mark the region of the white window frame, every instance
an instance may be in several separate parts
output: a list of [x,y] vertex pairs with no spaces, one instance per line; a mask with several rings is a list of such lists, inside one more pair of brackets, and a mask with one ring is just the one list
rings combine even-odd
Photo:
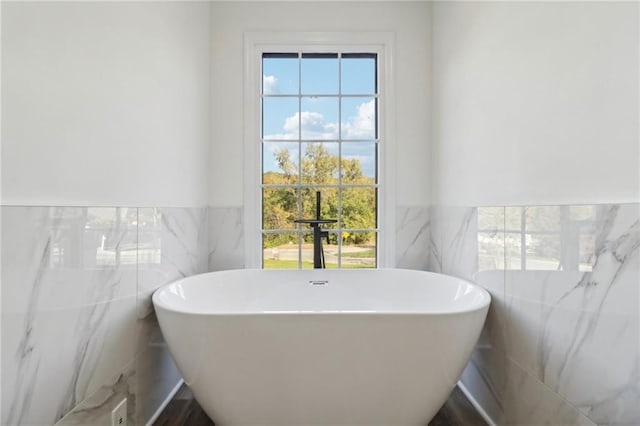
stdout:
[[395,267],[395,212],[396,208],[395,117],[395,100],[393,72],[393,54],[395,42],[394,32],[245,32],[244,37],[244,221],[245,268],[260,268],[262,264],[262,215],[261,166],[261,91],[262,83],[261,66],[263,53],[307,51],[317,53],[333,53],[337,51],[360,53],[364,52],[377,54],[378,70],[378,134],[379,138],[378,159],[378,199],[377,218],[378,222],[377,265],[381,268]]

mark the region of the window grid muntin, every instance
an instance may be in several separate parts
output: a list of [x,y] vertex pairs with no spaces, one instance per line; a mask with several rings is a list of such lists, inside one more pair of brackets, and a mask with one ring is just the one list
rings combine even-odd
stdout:
[[[261,103],[261,140],[262,163],[261,190],[266,188],[291,187],[297,189],[297,203],[298,217],[302,217],[302,188],[337,188],[338,205],[337,210],[338,227],[332,230],[340,236],[345,232],[369,232],[375,235],[375,264],[377,268],[378,260],[379,217],[378,213],[379,195],[379,124],[378,113],[379,109],[378,54],[374,53],[306,53],[299,51],[295,53],[262,53],[262,58],[260,62],[261,76],[264,76],[263,67],[265,58],[283,57],[294,58],[297,54],[298,64],[298,94],[264,94],[264,79],[262,78],[260,95]],[[329,142],[338,143],[338,184],[302,184],[302,143],[314,143],[322,143]],[[308,98],[338,98],[338,139],[302,139],[302,98]],[[298,142],[298,175],[296,184],[264,184],[264,142]],[[279,98],[298,98],[298,116],[297,139],[264,139],[264,98]],[[374,184],[342,184],[342,143],[357,143],[364,142],[375,143],[374,160],[375,164],[374,175]],[[338,94],[302,94],[302,60],[305,56],[310,57],[336,57],[331,55],[337,55],[338,63]],[[343,139],[342,128],[342,98],[359,98],[365,97],[374,99],[374,139]],[[374,219],[376,224],[375,228],[349,229],[343,227],[342,212],[342,189],[349,188],[374,188],[375,193]],[[352,58],[367,57],[374,59],[374,94],[342,94],[342,57]],[[302,269],[302,251],[303,235],[308,234],[310,230],[305,230],[303,223],[298,225],[296,229],[298,238],[298,269]],[[262,264],[264,268],[264,235],[282,233],[278,230],[264,230],[264,217],[261,222],[262,244]],[[338,245],[338,268],[342,267],[342,238],[338,237],[337,241]],[[290,234],[292,230],[282,230]]]

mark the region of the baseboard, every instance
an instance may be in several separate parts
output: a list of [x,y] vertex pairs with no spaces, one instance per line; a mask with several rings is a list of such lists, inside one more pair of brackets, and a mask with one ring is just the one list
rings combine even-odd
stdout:
[[153,424],[158,418],[162,412],[173,398],[178,391],[184,383],[184,380],[181,378],[176,385],[170,392],[167,397],[160,405],[148,422],[144,426],[152,426]]
[[478,412],[483,419],[491,426],[497,426],[496,422],[488,415],[481,405],[480,405],[461,381],[458,381],[457,386],[464,394]]

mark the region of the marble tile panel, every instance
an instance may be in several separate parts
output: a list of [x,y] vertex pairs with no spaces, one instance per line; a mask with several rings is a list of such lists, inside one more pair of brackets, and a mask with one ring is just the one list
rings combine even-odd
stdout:
[[38,312],[34,315],[27,313],[3,313],[2,318],[3,424],[53,424],[114,376],[133,360],[135,351],[135,296],[80,308]]
[[504,418],[497,421],[498,424],[519,425],[532,425],[595,426],[593,422],[547,387],[516,364],[510,361],[505,366],[508,378],[507,388],[504,406]]
[[485,362],[482,358],[486,356],[482,351],[476,348],[471,359],[465,368],[460,379],[462,384],[489,417],[497,424],[499,420],[504,418],[504,407],[503,405],[504,391],[500,382],[497,387],[492,378],[488,376],[487,372],[482,366]]
[[79,404],[59,421],[54,426],[111,426],[111,421],[112,411],[123,399],[127,398],[127,423],[133,426],[138,425],[135,418],[136,408],[136,387],[135,362],[132,360],[130,364],[125,368],[123,373],[116,374],[110,381],[106,382],[91,395]]
[[506,353],[505,331],[507,316],[507,312],[504,297],[504,272],[499,270],[478,272],[475,277],[475,281],[490,292],[492,299],[488,314],[481,334],[470,361],[465,370],[461,379],[466,388],[475,396],[488,415],[493,419],[500,419],[504,414],[504,402],[507,380],[507,375],[504,366],[507,362]]
[[[578,407],[584,408],[585,413],[590,411],[592,405],[598,405],[606,401],[612,402],[620,395],[634,388],[637,384],[637,348],[638,322],[636,316],[621,315],[561,309],[517,299],[512,299],[508,324],[509,356],[532,375]],[[611,421],[619,415],[611,413]]]
[[210,207],[208,208],[209,228],[208,270],[213,271],[243,268],[245,259],[243,239],[243,207]]
[[398,207],[396,215],[396,267],[401,268],[427,270],[429,266],[430,223],[429,216],[429,208],[422,206],[413,206],[411,207]]
[[[2,321],[2,422],[10,424],[53,424],[132,360],[135,335],[135,256],[129,256],[135,249],[135,208],[2,207],[2,214]],[[56,383],[56,391],[52,392],[50,383]]]
[[442,272],[442,224],[445,219],[442,214],[442,208],[438,206],[430,206],[428,215],[430,220],[429,239],[428,262],[428,271],[440,273]]
[[477,241],[478,237],[477,218],[478,209],[474,207],[437,207],[434,218],[437,228],[431,240],[432,259],[431,266],[433,271],[447,274],[471,280],[478,269],[478,246]]
[[4,207],[2,209],[2,312],[23,312],[73,308],[135,295],[136,243],[136,209],[114,208],[59,207]]
[[504,251],[505,241],[504,229],[505,207],[478,207],[477,212],[477,249],[478,261],[477,265],[478,271],[493,271],[505,269],[505,255]]
[[[516,297],[566,309],[573,309],[634,315],[638,313],[640,270],[640,217],[638,204],[621,205],[575,206],[562,207],[565,211],[561,234],[561,255],[558,261],[558,268],[552,271],[544,272],[539,269],[517,268],[507,274],[507,293]],[[544,248],[539,241],[529,240],[530,244],[537,248],[530,250],[528,244],[522,254],[526,257],[532,251],[544,252]],[[507,238],[506,252],[514,252],[512,242]],[[549,252],[555,252],[552,247]]]
[[506,337],[505,332],[507,313],[504,292],[504,207],[481,207],[475,208],[453,207],[437,207],[432,209],[432,246],[430,267],[437,271],[461,277],[477,283],[489,291],[492,297],[492,301],[484,327],[471,359],[461,379],[465,386],[483,407],[489,416],[494,419],[501,419],[504,415],[504,402],[507,383],[507,374],[504,366],[506,362]]
[[175,364],[160,330],[155,314],[151,314],[143,319],[139,319],[141,333],[138,342],[138,352],[136,356],[136,401],[135,424],[142,425],[146,424],[156,412],[181,379],[181,374]]
[[140,208],[138,215],[138,263],[138,317],[143,318],[152,312],[151,296],[156,289],[175,280],[204,272],[207,270],[206,261],[207,216],[205,208]]
[[[521,270],[509,270],[506,274],[506,288],[508,296],[509,316],[507,331],[509,356],[527,371],[595,422],[609,424],[634,424],[640,422],[640,410],[635,402],[639,394],[638,363],[638,302],[640,227],[637,204],[551,207],[538,207],[534,220],[561,235],[560,250],[555,250],[555,242],[546,253],[557,254],[557,270],[544,270],[534,263],[531,270],[529,261],[523,262]],[[545,253],[544,245],[533,236],[521,252],[522,256]],[[506,252],[510,251],[508,238]],[[523,222],[529,220],[530,216],[525,216]]]
[[138,334],[136,348],[136,392],[137,400],[136,411],[134,415],[136,424],[146,424],[181,378],[165,342],[153,311],[151,296],[156,289],[178,279],[207,271],[208,237],[208,213],[206,208],[160,208],[156,209],[140,209],[140,229],[138,299]]
[[471,280],[480,271],[504,270],[504,223],[505,207],[453,207],[431,206],[430,211],[430,259],[429,266],[432,271],[446,273]]
[[506,361],[505,338],[506,306],[504,296],[504,207],[483,207],[475,208],[453,207],[434,207],[432,211],[432,240],[430,269],[471,280],[486,288],[492,296],[492,301],[482,333],[470,361],[461,378],[462,382],[493,419],[503,418],[507,378],[504,366]]
[[566,227],[566,217],[569,206],[521,206],[519,207],[506,207],[505,216],[506,259],[507,269],[534,270],[549,270],[556,271],[562,269],[561,256],[563,231]]
[[[640,352],[639,284],[640,280],[640,204],[616,205],[548,206],[531,206],[496,208],[479,207],[474,221],[472,208],[432,207],[430,269],[477,281],[492,293],[492,305],[482,334],[462,381],[493,417],[502,411],[508,424],[639,424]],[[490,274],[505,270],[502,291]],[[532,395],[527,398],[515,397],[511,394],[519,386]],[[506,360],[518,368],[500,369],[500,363]],[[477,239],[474,253],[474,234]]]
[[[567,311],[555,309],[547,314],[547,322],[541,321],[542,326],[535,330],[539,332],[537,345],[535,345],[536,362],[535,367],[542,381],[553,390],[577,407],[596,422],[604,421],[608,424],[632,424],[640,421],[640,409],[635,401],[640,394],[637,385],[637,318],[632,316],[609,314],[600,314],[584,311]],[[518,312],[527,312],[521,305]],[[527,339],[535,339],[527,335]],[[520,340],[520,346],[525,347]],[[610,411],[606,412],[608,406]]]

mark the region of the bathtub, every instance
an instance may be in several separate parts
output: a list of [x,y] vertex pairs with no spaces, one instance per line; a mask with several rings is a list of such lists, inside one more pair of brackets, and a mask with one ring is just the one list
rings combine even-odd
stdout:
[[162,331],[179,369],[198,402],[217,425],[297,425],[426,425],[447,399],[469,359],[483,325],[490,302],[490,295],[479,286],[442,274],[394,269],[362,270],[308,270],[284,271],[247,269],[209,273],[186,278],[160,288],[153,294],[153,301]]

